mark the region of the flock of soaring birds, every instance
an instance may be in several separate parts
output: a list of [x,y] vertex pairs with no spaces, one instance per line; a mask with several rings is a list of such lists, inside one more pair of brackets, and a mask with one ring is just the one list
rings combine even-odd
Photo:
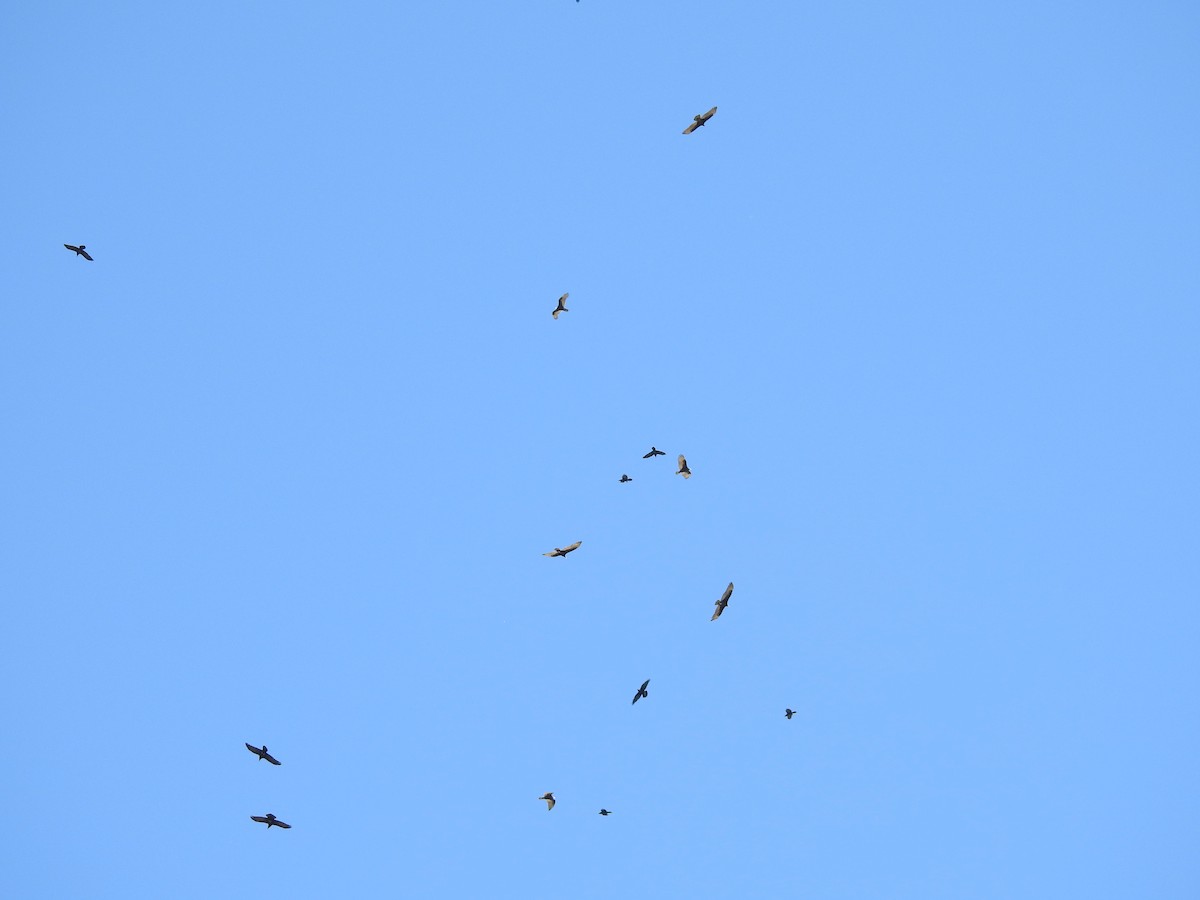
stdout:
[[[692,121],[682,133],[687,135],[706,125],[718,110],[715,106],[706,112],[695,116]],[[728,605],[735,585],[731,582],[717,601],[710,621],[714,621],[720,617]],[[292,826],[278,819],[272,812],[264,815],[250,815],[252,821],[266,825],[268,830],[273,826],[288,830]],[[267,746],[257,747],[247,742],[245,748],[262,760],[278,766],[282,763],[268,752]],[[565,557],[580,547],[583,541],[577,541],[573,544],[542,554],[548,557]],[[690,479],[691,473],[684,455],[678,454],[676,474]],[[65,248],[89,261],[94,261],[84,245],[63,244]],[[557,306],[552,312],[552,316],[556,321],[560,314],[570,310],[564,304],[570,294],[564,293],[558,300]],[[651,679],[646,679],[634,694],[632,703],[636,704],[639,700],[648,697],[648,686]],[[554,809],[556,801],[552,792],[547,792],[537,799],[546,801],[548,810]],[[667,454],[652,446],[649,452],[643,455],[643,460]],[[618,482],[627,483],[634,479],[623,473]],[[787,708],[784,716],[789,720],[794,716],[795,710]],[[612,811],[601,807],[598,815],[609,816]]]

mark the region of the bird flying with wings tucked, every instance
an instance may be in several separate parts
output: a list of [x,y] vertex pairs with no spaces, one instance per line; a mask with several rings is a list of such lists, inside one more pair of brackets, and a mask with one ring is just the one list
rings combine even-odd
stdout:
[[685,479],[690,478],[691,473],[684,455],[680,454],[678,457],[678,469],[675,474],[682,475]]
[[548,811],[552,810],[556,802],[552,792],[548,792],[537,799],[547,801]]

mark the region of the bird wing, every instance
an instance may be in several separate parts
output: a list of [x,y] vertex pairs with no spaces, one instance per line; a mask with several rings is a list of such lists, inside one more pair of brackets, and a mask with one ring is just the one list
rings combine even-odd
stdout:
[[561,549],[562,556],[577,549],[581,546],[582,541],[578,541]]
[[286,829],[293,827],[288,824],[277,819],[275,819],[272,824],[278,827]]
[[641,697],[642,691],[639,689],[635,694],[631,704],[636,704]]
[[690,469],[688,468],[686,459],[684,455],[680,454],[678,457],[678,470],[677,474],[682,474],[686,478],[690,477]]
[[253,815],[249,818],[256,822],[263,823],[267,823],[269,820],[264,816]]
[[716,605],[715,610],[713,614],[710,619],[710,621],[714,621],[720,617],[725,608],[719,600]]
[[650,679],[646,679],[648,680],[644,681],[639,690],[639,691],[644,692],[648,687]]
[[643,459],[647,459],[651,457],[655,453],[652,451],[642,456]]
[[261,757],[262,751],[258,748],[246,742],[245,745],[248,750],[253,753]]
[[727,605],[734,589],[734,585],[731,581],[719,601],[723,605]]
[[569,292],[563,294],[558,301],[558,307],[565,310],[565,301],[569,296]]
[[707,122],[714,115],[717,110],[717,106],[715,106],[701,116],[702,122]]
[[279,766],[282,764],[272,755],[265,752],[261,754],[261,757],[273,765]]
[[88,261],[94,261],[92,256],[85,250],[80,249],[78,252]]
[[549,557],[555,557],[564,555],[561,549],[557,548],[553,551],[544,553],[542,554]]
[[694,120],[681,134],[687,135],[693,132],[698,128],[700,123]]

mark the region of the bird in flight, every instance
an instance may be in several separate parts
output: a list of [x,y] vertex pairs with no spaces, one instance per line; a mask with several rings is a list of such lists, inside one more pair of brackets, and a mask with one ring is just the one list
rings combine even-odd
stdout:
[[547,802],[548,810],[552,810],[556,802],[552,792],[548,792],[537,799],[541,800],[545,800]]
[[564,304],[564,301],[569,297],[569,293],[565,293],[559,298],[557,306],[552,313],[552,317],[556,320],[559,316],[560,313],[570,311]]
[[727,606],[734,588],[732,581],[728,586],[723,594],[716,602],[716,607],[710,621],[713,621],[720,617]]
[[290,825],[277,819],[273,813],[269,813],[265,816],[250,816],[253,821],[266,824],[268,829],[273,825],[285,829],[291,829]]
[[569,553],[577,549],[581,546],[582,541],[577,541],[575,543],[562,548],[556,548],[551,552],[544,553],[543,555],[550,557],[564,557]]
[[633,479],[628,476],[627,474],[623,474],[619,480],[619,483],[624,483],[631,482]]
[[64,244],[64,247],[69,250],[74,251],[79,256],[83,257],[89,261],[93,261],[93,257],[90,254],[86,252],[86,245],[83,244],[76,246],[68,244]]
[[685,135],[690,134],[700,127],[704,126],[710,120],[717,110],[716,105],[707,112],[694,116],[694,121],[681,133]]
[[642,684],[635,694],[631,704],[636,704],[640,698],[648,697],[648,691],[647,689],[650,679],[646,679]]
[[611,811],[603,808],[599,811],[599,814],[603,816],[607,816],[611,814]]
[[795,711],[789,708],[785,708],[785,716],[789,721],[795,713]]
[[651,458],[658,455],[666,455],[665,452],[658,450],[656,447],[652,446],[651,451],[641,457],[645,459]]
[[265,760],[277,766],[282,764],[269,753],[265,744],[260,748],[253,746],[247,742],[245,745],[248,750],[258,756],[260,760]]
[[678,469],[676,473],[682,475],[685,479],[690,478],[691,473],[684,455],[680,454],[678,457]]

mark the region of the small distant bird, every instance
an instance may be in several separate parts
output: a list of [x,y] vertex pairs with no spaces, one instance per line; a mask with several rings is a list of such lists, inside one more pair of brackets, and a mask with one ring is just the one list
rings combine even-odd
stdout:
[[690,478],[691,473],[684,455],[680,454],[678,457],[678,464],[679,468],[675,474],[683,475],[685,479]]
[[88,253],[86,251],[86,245],[80,245],[76,246],[68,244],[64,244],[64,247],[69,250],[74,251],[77,255],[83,257],[89,261],[93,261],[93,257]]
[[581,546],[582,541],[577,541],[575,543],[562,548],[556,548],[551,552],[544,553],[543,555],[550,557],[566,557],[567,554],[577,549]]
[[648,691],[647,689],[650,679],[646,679],[642,684],[635,694],[631,704],[636,704],[640,698],[648,697]]
[[713,621],[720,617],[727,606],[735,585],[731,582],[723,594],[716,603],[716,608],[710,620]]
[[282,764],[269,753],[265,744],[260,748],[254,746],[248,743],[244,744],[248,750],[258,756],[260,760],[265,760],[277,766]]
[[623,474],[620,479],[618,483],[624,483],[631,482],[633,479],[628,476],[627,474]]
[[560,313],[569,311],[568,307],[565,307],[564,302],[568,297],[570,293],[565,293],[558,299],[558,305],[552,313],[552,317],[556,320],[559,316]]
[[785,716],[789,721],[795,713],[795,711],[789,708],[785,709]]
[[700,127],[704,126],[710,120],[717,110],[716,105],[707,112],[694,116],[694,121],[681,133],[685,135],[690,134]]
[[607,816],[611,814],[611,812],[606,809],[602,808],[599,812],[599,814],[603,816]]
[[253,821],[266,824],[268,829],[273,825],[285,829],[291,829],[290,825],[277,819],[274,814],[269,813],[265,816],[250,816]]
[[552,792],[548,792],[537,799],[542,800],[546,800],[548,807],[548,811],[553,809],[556,802]]
[[641,458],[646,459],[651,458],[658,455],[666,455],[665,452],[656,449],[653,445],[650,451]]

